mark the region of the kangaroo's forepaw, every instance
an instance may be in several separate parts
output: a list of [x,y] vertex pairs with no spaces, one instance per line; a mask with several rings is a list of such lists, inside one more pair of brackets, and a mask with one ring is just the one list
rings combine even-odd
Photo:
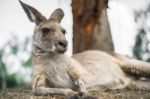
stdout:
[[78,80],[79,88],[79,95],[82,96],[83,94],[87,94],[88,93],[85,86],[85,82],[81,81],[83,80]]

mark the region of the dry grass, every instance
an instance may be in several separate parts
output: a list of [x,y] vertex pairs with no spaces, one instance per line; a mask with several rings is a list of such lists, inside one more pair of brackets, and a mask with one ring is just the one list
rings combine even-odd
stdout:
[[[84,95],[86,96],[80,97],[80,98],[76,96],[77,97],[71,96],[73,97],[56,96],[34,96],[31,91],[31,90],[14,89],[13,89],[9,89],[7,90],[4,92],[5,91],[0,91],[0,99],[150,99],[150,91],[133,90],[118,90],[114,91],[98,92],[91,92],[90,95],[91,97]],[[98,98],[95,98],[96,97]]]

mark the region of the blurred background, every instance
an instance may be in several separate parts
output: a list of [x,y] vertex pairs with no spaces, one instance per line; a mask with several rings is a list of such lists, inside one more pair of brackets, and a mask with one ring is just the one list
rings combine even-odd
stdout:
[[[145,61],[150,61],[150,4],[150,0],[21,0],[24,2],[34,7],[40,11],[44,16],[49,17],[53,10],[57,8],[61,8],[64,10],[65,16],[61,23],[64,28],[66,28],[67,32],[66,36],[69,42],[68,52],[66,52],[70,57],[73,53],[77,53],[86,50],[91,49],[95,49],[107,51],[113,51],[139,59]],[[30,85],[31,81],[32,71],[32,62],[31,58],[32,46],[32,39],[34,24],[29,21],[25,13],[19,4],[18,0],[0,0],[0,43],[0,89],[19,87],[23,85]]]

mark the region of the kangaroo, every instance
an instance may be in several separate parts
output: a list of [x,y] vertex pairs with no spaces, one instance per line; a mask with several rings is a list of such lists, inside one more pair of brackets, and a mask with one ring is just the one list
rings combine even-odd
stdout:
[[137,77],[145,77],[150,78],[150,63],[144,62],[137,60],[115,53],[109,53],[101,51],[94,50],[90,50],[86,51],[76,54],[71,57],[64,54],[67,49],[68,43],[65,36],[65,29],[59,24],[64,16],[63,10],[59,8],[54,11],[48,19],[42,15],[39,11],[32,7],[26,4],[21,1],[19,1],[21,5],[28,17],[30,21],[35,23],[35,30],[34,28],[33,42],[32,61],[33,67],[32,88],[34,94],[43,95],[71,95],[79,93],[85,93],[91,91],[101,91],[107,89],[111,90],[129,88],[136,88],[150,90],[150,83],[148,82],[138,80]]

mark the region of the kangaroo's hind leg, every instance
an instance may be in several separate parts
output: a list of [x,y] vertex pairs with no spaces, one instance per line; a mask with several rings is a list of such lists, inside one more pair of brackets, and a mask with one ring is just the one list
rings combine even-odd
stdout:
[[114,81],[103,84],[98,84],[93,86],[87,87],[87,90],[90,91],[100,91],[111,90],[122,89],[126,88],[129,84],[130,83],[130,79],[126,78],[122,79],[117,78],[119,79],[115,79]]
[[133,81],[129,84],[128,88],[131,89],[137,89],[150,91],[150,81],[146,81],[136,80],[134,81]]
[[111,55],[115,57],[115,61],[116,61],[123,71],[129,74],[139,77],[145,77],[150,78],[150,63],[141,61],[139,60],[133,59],[126,56],[125,56],[118,54],[112,54],[114,55]]

